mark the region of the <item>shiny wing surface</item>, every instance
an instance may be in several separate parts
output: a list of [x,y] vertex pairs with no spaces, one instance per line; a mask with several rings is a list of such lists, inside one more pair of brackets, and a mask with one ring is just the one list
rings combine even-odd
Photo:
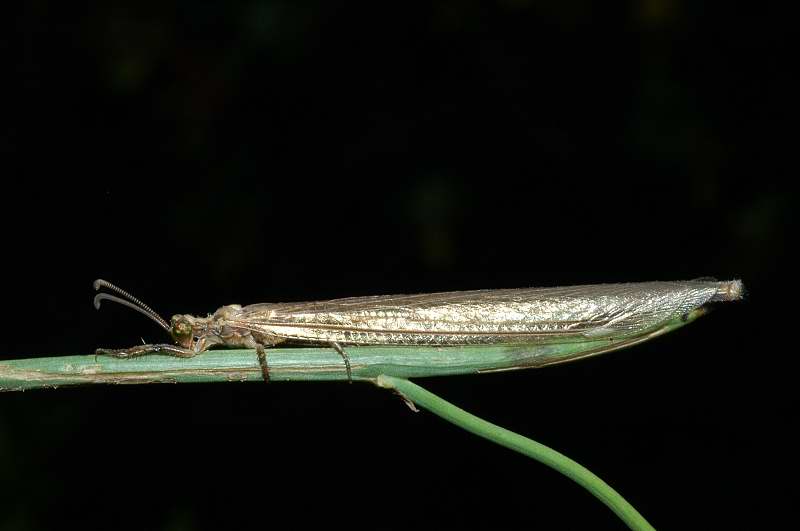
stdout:
[[316,302],[246,305],[232,324],[260,333],[290,339],[321,342],[336,341],[351,344],[430,344],[453,345],[575,341],[582,338],[621,337],[645,331],[684,314],[710,301],[723,298],[729,283],[706,281],[687,281],[592,285],[569,287],[485,290],[412,295],[392,295],[348,298]]

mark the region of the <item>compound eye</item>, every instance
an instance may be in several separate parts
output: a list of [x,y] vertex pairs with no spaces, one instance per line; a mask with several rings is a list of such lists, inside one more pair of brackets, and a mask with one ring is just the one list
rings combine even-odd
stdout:
[[177,342],[183,346],[190,346],[186,343],[190,343],[193,335],[193,330],[191,324],[182,319],[178,316],[172,317],[172,335]]

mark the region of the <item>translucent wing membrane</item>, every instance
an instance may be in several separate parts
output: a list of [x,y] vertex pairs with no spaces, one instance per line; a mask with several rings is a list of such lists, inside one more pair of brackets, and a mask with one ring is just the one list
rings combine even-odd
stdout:
[[335,341],[352,344],[431,344],[454,345],[552,342],[569,342],[583,339],[626,337],[649,331],[663,323],[680,317],[709,302],[742,298],[740,281],[722,282],[703,280],[699,281],[591,285],[570,287],[488,290],[412,295],[393,295],[349,298],[316,302],[269,304],[258,304],[244,307],[230,323],[257,333],[304,341]]

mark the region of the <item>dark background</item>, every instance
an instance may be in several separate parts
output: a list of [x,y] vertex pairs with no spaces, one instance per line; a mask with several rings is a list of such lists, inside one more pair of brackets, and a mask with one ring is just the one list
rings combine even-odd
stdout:
[[[320,299],[354,295],[690,278],[743,278],[751,295],[671,335],[626,351],[546,370],[426,380],[419,382],[466,409],[566,453],[611,483],[658,528],[757,527],[779,522],[795,492],[781,485],[792,451],[782,427],[797,419],[788,325],[781,324],[779,301],[787,292],[787,242],[795,197],[778,183],[791,174],[785,160],[795,137],[783,118],[792,95],[784,83],[790,16],[757,4],[652,0],[611,5],[583,2],[510,0],[496,3],[346,4],[331,2],[140,2],[128,7],[31,1],[10,18],[2,83],[7,91],[0,141],[3,157],[3,359],[68,354],[165,339],[151,322],[116,305],[93,311],[91,281],[104,277],[139,296],[162,314],[210,312],[223,304]],[[0,395],[0,529],[199,529],[277,527],[286,517],[299,526],[621,529],[612,513],[570,481],[539,464],[463,432],[426,413],[412,414],[396,397],[367,385],[297,383],[74,388]]]

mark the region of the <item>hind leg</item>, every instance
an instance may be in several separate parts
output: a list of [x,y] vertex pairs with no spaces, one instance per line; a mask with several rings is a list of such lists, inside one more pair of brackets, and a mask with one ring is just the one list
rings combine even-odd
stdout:
[[330,342],[330,344],[340,355],[343,358],[345,365],[348,378],[348,383],[352,383],[352,374],[350,361],[349,357],[339,343],[335,342]]

